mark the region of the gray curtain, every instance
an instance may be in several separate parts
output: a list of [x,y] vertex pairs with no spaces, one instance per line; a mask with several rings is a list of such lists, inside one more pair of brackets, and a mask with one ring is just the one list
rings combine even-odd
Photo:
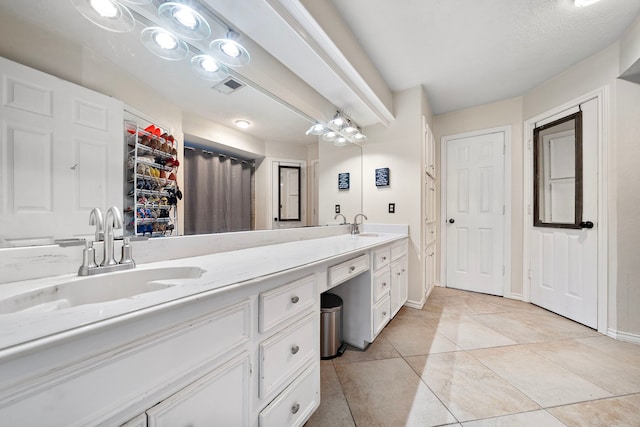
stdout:
[[199,149],[185,149],[184,158],[184,170],[185,182],[183,191],[184,199],[184,226],[186,235],[250,230],[252,222],[252,183],[253,167],[251,163],[216,154],[205,152]]

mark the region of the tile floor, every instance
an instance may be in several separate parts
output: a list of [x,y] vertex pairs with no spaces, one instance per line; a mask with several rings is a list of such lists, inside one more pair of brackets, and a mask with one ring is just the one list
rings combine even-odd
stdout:
[[435,288],[423,310],[403,308],[367,350],[348,349],[344,356],[321,363],[321,405],[306,425],[310,427],[371,426],[434,426],[441,425],[474,426],[640,426],[640,346],[613,340],[583,326],[530,304],[502,298],[451,289]]

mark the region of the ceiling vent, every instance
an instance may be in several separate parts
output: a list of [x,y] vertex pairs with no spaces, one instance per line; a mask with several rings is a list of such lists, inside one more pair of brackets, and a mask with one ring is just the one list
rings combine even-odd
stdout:
[[237,80],[232,77],[229,77],[216,85],[212,87],[217,91],[224,94],[229,94],[238,90],[245,86],[245,84]]

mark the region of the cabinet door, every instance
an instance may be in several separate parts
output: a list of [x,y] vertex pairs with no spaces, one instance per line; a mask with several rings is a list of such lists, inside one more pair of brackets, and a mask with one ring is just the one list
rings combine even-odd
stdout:
[[426,248],[425,274],[425,282],[426,287],[425,291],[428,292],[431,290],[434,285],[435,281],[436,258],[435,255],[435,244],[432,244]]
[[391,271],[391,316],[393,317],[400,309],[407,299],[408,295],[407,264],[406,257],[404,257],[392,264]]
[[121,425],[121,427],[147,427],[147,419],[146,414],[143,413],[127,422],[126,423]]
[[148,427],[205,427],[214,425],[227,426],[249,426],[249,355],[245,352],[226,363],[162,402],[147,411]]

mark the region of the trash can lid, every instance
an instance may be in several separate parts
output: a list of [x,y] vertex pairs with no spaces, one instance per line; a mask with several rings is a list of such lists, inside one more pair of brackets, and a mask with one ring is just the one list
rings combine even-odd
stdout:
[[343,303],[342,299],[337,295],[329,293],[322,293],[321,296],[321,309],[328,308],[326,309],[341,307]]

